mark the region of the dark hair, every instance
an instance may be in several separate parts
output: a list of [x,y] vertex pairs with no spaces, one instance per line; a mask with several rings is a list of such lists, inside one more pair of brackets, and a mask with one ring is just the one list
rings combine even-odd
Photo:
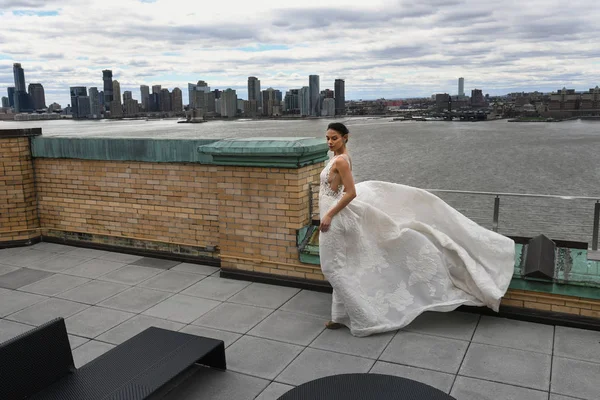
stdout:
[[[343,124],[338,122],[333,122],[335,123],[330,123],[327,128],[327,130],[333,130],[339,133],[343,136],[347,135],[349,132],[348,128]],[[348,138],[346,138],[345,143],[349,142],[348,141]]]

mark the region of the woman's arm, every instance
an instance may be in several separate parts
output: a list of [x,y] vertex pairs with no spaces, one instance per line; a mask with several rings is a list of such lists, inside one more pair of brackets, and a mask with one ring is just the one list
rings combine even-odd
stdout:
[[336,169],[341,178],[345,191],[342,197],[335,206],[330,209],[321,220],[320,229],[323,232],[327,232],[331,223],[331,219],[352,201],[356,196],[356,190],[348,159],[340,163],[339,159],[344,157],[340,157],[334,161],[334,165],[331,167]]

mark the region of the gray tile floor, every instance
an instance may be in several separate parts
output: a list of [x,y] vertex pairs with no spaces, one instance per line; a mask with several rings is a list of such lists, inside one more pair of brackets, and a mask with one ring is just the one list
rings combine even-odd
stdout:
[[208,399],[213,400],[274,400],[294,386],[319,377],[341,373],[366,372],[396,375],[424,382],[451,394],[459,400],[596,400],[600,398],[600,332],[544,325],[457,312],[424,314],[404,330],[365,338],[355,338],[345,330],[325,330],[331,299],[329,294],[219,278],[217,268],[46,243],[41,243],[30,247],[0,250],[0,343],[59,315],[65,318],[77,367],[81,366],[150,326],[155,326],[225,340],[228,366],[226,373],[197,366],[163,390],[162,397],[168,400]]

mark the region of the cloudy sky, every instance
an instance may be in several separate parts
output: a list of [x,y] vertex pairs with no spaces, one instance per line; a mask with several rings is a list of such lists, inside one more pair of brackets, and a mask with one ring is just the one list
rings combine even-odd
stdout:
[[236,88],[239,97],[247,98],[247,77],[253,75],[261,79],[261,88],[273,87],[283,91],[308,85],[308,74],[318,74],[321,78],[321,89],[333,88],[334,78],[346,79],[346,99],[393,98],[428,96],[437,92],[457,93],[457,77],[465,77],[465,91],[481,87],[485,93],[500,94],[512,91],[535,90],[551,91],[564,86],[584,90],[600,84],[600,5],[597,0],[448,0],[221,0],[200,1],[182,0],[75,0],[64,2],[40,0],[0,0],[0,95],[6,96],[6,87],[13,86],[12,63],[22,62],[27,83],[40,82],[45,86],[47,104],[55,101],[64,106],[69,103],[69,86],[102,86],[102,69],[112,69],[114,78],[120,81],[122,90],[132,90],[134,98],[140,99],[139,84],[161,84],[165,87],[182,89],[187,105],[187,83],[205,79],[212,88]]

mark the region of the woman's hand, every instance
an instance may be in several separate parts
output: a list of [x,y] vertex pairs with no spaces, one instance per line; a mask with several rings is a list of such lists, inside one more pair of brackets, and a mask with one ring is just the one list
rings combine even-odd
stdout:
[[328,231],[331,224],[332,217],[328,214],[327,214],[321,219],[319,229],[322,232],[326,232]]

